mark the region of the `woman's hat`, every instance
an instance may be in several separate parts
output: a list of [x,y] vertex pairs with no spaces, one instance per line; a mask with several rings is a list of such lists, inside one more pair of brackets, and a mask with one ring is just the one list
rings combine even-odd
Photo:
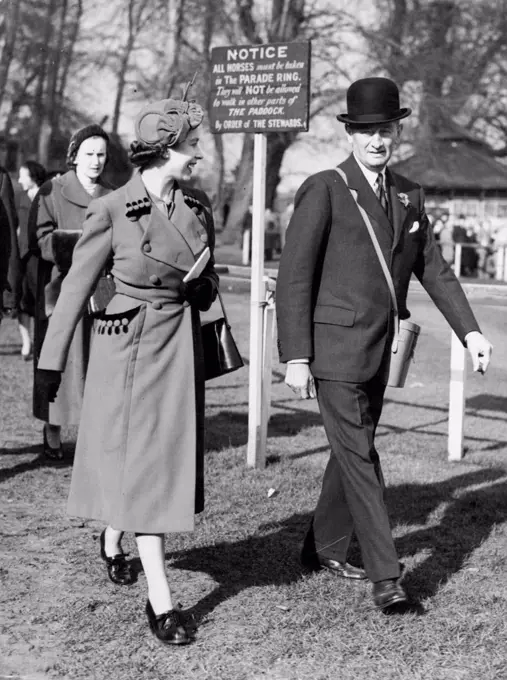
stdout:
[[66,162],[68,167],[70,168],[74,167],[78,150],[82,143],[87,139],[93,137],[100,137],[104,139],[108,145],[109,141],[109,137],[102,127],[96,124],[92,124],[82,128],[73,134],[71,138],[67,152]]
[[412,113],[411,108],[400,108],[398,86],[390,79],[378,77],[371,77],[355,81],[347,90],[347,113],[336,115],[338,120],[347,124],[356,125],[380,124],[396,121],[406,117]]
[[138,114],[135,121],[135,133],[138,141],[148,145],[160,143],[171,146],[183,141],[190,130],[197,127],[202,121],[204,111],[197,103],[174,99],[165,99],[146,105]]

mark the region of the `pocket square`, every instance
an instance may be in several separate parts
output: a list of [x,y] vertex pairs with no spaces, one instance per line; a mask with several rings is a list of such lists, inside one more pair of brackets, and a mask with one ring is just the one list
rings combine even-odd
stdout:
[[409,231],[409,233],[413,233],[417,231],[418,230],[420,225],[418,221],[414,221]]

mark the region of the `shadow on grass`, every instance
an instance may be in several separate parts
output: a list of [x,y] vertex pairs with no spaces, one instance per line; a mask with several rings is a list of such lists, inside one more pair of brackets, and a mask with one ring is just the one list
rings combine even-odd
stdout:
[[0,448],[0,457],[33,454],[39,454],[36,458],[27,462],[20,463],[9,468],[4,469],[0,469],[0,483],[4,482],[18,475],[34,470],[42,468],[58,468],[69,467],[73,465],[74,444],[64,444],[64,457],[62,461],[53,461],[43,456],[42,451],[42,443],[39,445],[33,445],[24,447],[8,448]]
[[[438,507],[444,503],[448,505],[438,525],[410,532],[395,541],[400,558],[426,552],[430,555],[406,574],[403,581],[413,601],[409,610],[422,615],[424,609],[418,604],[419,600],[434,596],[453,575],[464,568],[469,557],[487,539],[495,525],[507,521],[507,483],[505,470],[490,469],[464,474],[436,484],[413,484],[401,485],[388,489],[393,524],[424,524]],[[224,542],[173,553],[167,555],[175,568],[206,573],[217,583],[215,589],[203,598],[189,611],[199,623],[218,606],[247,588],[290,585],[301,579],[303,573],[299,558],[301,545],[311,519],[311,514],[294,514],[286,519],[259,526],[258,533],[235,542]],[[357,547],[354,540],[350,551],[352,562],[357,560]]]
[[[211,451],[219,451],[225,448],[244,446],[248,441],[248,413],[242,413],[224,410],[206,418],[206,450]],[[288,413],[275,413],[270,419],[268,426],[268,438],[275,437],[286,437],[295,435],[307,428],[323,425],[320,414],[303,409],[294,408]]]
[[424,552],[429,555],[405,576],[404,582],[409,590],[421,598],[433,597],[451,577],[465,566],[467,560],[473,553],[489,536],[494,526],[507,521],[507,480],[506,471],[502,469],[487,469],[460,475],[439,483],[427,484],[407,484],[388,488],[388,503],[393,524],[423,524],[427,522],[431,514],[443,504],[447,506],[438,524],[416,530],[396,539],[397,550],[401,558]]
[[259,526],[260,535],[253,535],[235,542],[223,542],[174,553],[168,554],[174,568],[208,573],[218,585],[188,611],[197,622],[201,621],[222,603],[234,597],[244,590],[251,587],[281,586],[293,583],[301,579],[302,571],[299,559],[299,550],[310,521],[310,514],[295,514],[283,520]]
[[484,410],[489,411],[498,411],[505,417],[507,413],[507,397],[482,393],[471,397],[466,400],[466,408],[478,411]]

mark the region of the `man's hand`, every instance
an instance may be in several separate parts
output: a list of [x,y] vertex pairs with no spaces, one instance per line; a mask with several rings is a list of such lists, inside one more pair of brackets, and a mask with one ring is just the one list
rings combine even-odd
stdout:
[[490,362],[493,346],[482,334],[477,331],[469,332],[465,337],[465,342],[471,356],[473,365],[473,370],[480,373],[485,374]]
[[316,397],[315,383],[308,364],[306,363],[287,363],[285,382],[296,394],[299,394],[302,399],[310,399]]

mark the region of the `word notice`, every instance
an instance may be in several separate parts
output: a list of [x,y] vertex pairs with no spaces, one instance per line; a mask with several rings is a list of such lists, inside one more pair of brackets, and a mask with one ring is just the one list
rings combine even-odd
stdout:
[[212,80],[209,107],[210,126],[213,133],[241,132],[261,133],[266,132],[307,131],[309,122],[310,64],[311,43],[309,41],[258,45],[215,47],[211,52],[212,66]]

